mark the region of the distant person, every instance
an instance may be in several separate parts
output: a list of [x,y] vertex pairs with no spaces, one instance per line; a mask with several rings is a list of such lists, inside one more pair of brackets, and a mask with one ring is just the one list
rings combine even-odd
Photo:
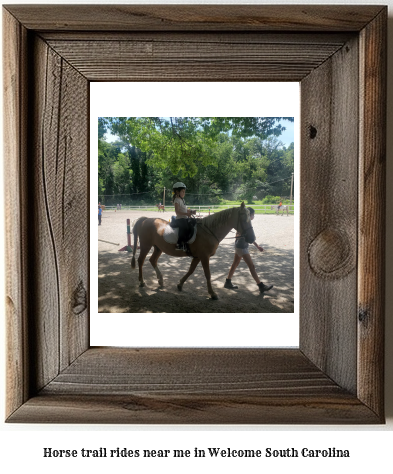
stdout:
[[101,205],[98,205],[98,225],[101,225],[102,212],[102,208]]
[[[224,288],[229,289],[238,289],[238,286],[233,285],[231,280],[235,271],[239,264],[242,259],[245,261],[255,281],[258,286],[261,293],[268,291],[273,288],[273,285],[266,285],[262,282],[260,280],[257,274],[252,260],[248,249],[249,245],[244,238],[241,238],[241,235],[238,231],[236,235],[235,246],[235,252],[234,259],[224,286]],[[247,208],[250,212],[250,219],[253,220],[255,216],[255,211],[251,208]],[[264,249],[255,242],[254,240],[253,244],[261,253]]]

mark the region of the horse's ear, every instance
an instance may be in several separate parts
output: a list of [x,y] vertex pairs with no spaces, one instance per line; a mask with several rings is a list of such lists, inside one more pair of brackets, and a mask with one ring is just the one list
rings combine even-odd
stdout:
[[241,204],[241,208],[243,209],[245,207],[244,200]]

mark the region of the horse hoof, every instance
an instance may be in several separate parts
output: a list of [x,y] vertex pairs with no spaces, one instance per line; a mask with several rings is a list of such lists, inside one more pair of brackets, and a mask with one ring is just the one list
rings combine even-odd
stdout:
[[140,282],[139,287],[144,287],[145,285],[145,283],[144,282]]
[[182,285],[178,284],[177,287],[179,291],[182,291]]
[[218,300],[218,296],[215,294],[214,294],[211,296],[213,300]]

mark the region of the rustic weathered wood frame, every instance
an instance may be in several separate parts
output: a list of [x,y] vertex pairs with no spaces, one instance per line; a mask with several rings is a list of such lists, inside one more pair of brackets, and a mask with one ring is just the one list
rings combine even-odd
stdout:
[[[3,7],[5,160],[6,185],[5,206],[7,254],[7,421],[41,423],[383,423],[384,248],[386,48],[386,6],[159,6],[12,5]],[[89,244],[89,82],[95,80],[164,81],[299,81],[301,85],[301,144],[300,349],[122,349],[90,347],[88,306],[89,272],[88,248]],[[318,201],[323,205],[317,213],[310,204]]]

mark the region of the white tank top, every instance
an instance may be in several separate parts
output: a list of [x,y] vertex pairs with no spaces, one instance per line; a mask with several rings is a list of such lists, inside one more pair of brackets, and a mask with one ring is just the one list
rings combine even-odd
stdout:
[[[179,207],[179,211],[183,213],[187,213],[187,207],[182,199],[178,197],[176,197],[174,201],[174,203],[178,203]],[[176,215],[176,219],[181,219],[183,218],[185,219],[189,216],[185,215],[181,215],[181,216]]]

